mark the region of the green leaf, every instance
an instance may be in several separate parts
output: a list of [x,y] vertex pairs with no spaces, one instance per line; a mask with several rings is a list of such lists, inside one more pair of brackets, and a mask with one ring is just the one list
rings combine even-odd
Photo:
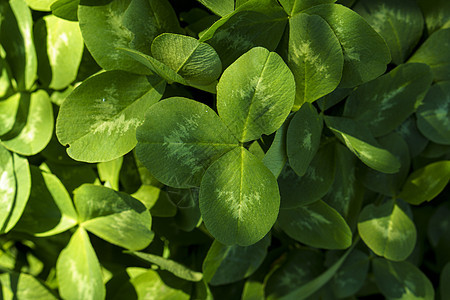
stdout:
[[347,118],[325,116],[325,121],[329,129],[331,129],[336,136],[343,141],[348,148],[364,163],[368,166],[378,171],[390,174],[398,172],[400,167],[400,163],[394,155],[382,147],[375,139],[368,128],[362,124]]
[[[173,276],[168,276],[165,274],[151,270],[140,269],[140,274],[131,278],[130,282],[134,287],[137,294],[137,299],[165,299],[188,300],[190,299],[190,293],[191,285],[192,284]],[[127,271],[131,269],[128,267]]]
[[295,114],[290,123],[288,128],[286,145],[287,147],[287,154],[291,168],[296,172],[298,176],[302,176],[305,174],[319,147],[323,124],[322,117],[317,112],[313,105],[305,103]]
[[52,105],[47,93],[43,90],[39,90],[31,94],[26,93],[22,93],[20,97],[19,106],[21,116],[16,118],[15,124],[11,132],[6,135],[0,137],[1,144],[13,152],[27,156],[35,155],[44,149],[50,141],[53,131],[54,122]]
[[393,132],[379,139],[378,141],[382,147],[386,149],[394,155],[398,159],[401,164],[399,172],[394,174],[387,174],[376,171],[364,166],[358,176],[365,187],[371,190],[387,196],[393,196],[397,195],[408,175],[410,168],[410,158],[408,146],[401,136],[398,133]]
[[159,217],[172,217],[176,215],[177,211],[177,207],[172,201],[167,192],[163,191],[159,188],[154,186],[146,185],[142,185],[132,196],[142,202],[150,212],[152,216]]
[[199,203],[202,216],[208,230],[218,241],[226,245],[235,245],[246,246],[254,244],[265,236],[277,219],[280,202],[278,187],[275,177],[260,161],[244,148],[240,147],[232,150],[221,157],[208,168],[202,180],[200,188]]
[[224,122],[232,132],[241,142],[245,142],[257,139],[263,134],[269,135],[277,130],[283,123],[289,114],[293,105],[295,93],[295,85],[294,78],[290,70],[279,55],[260,47],[256,47],[244,54],[225,70],[217,87],[217,107],[218,113]]
[[280,3],[283,7],[288,15],[293,16],[303,11],[304,10],[317,5],[323,4],[332,3],[336,2],[336,0],[279,0]]
[[446,145],[450,145],[450,82],[441,82],[432,86],[426,96],[421,106],[417,110],[417,126],[421,133],[433,142]]
[[140,76],[121,71],[108,71],[91,77],[75,89],[66,99],[61,106],[56,125],[56,134],[61,144],[71,146],[66,150],[70,157],[77,160],[89,162],[102,162],[114,160],[132,150],[137,143],[136,136],[136,128],[144,122],[144,116],[146,111],[161,98],[165,87],[165,82],[156,76]]
[[289,45],[287,62],[294,75],[296,84],[296,92],[295,107],[298,109],[304,102],[312,102],[331,92],[338,86],[341,79],[344,61],[343,53],[339,41],[333,31],[324,19],[318,16],[305,14],[301,13],[294,16],[289,19]]
[[431,68],[433,75],[434,81],[441,81],[450,80],[450,43],[448,42],[450,38],[450,28],[439,30],[432,34],[420,47],[409,60],[408,62],[416,62],[428,64]]
[[358,223],[358,231],[362,239],[370,249],[378,255],[394,261],[401,261],[407,258],[413,252],[416,242],[416,229],[414,223],[402,208],[393,200],[389,200],[380,205],[369,204],[361,211]]
[[63,299],[73,300],[80,299],[90,300],[105,299],[105,288],[103,283],[101,267],[94,250],[90,242],[87,232],[80,226],[72,237],[66,248],[61,251],[56,264],[56,274],[58,282],[59,293]]
[[99,163],[97,164],[97,168],[99,175],[100,180],[104,182],[106,186],[113,189],[117,191],[119,190],[119,178],[120,172],[123,162],[123,157],[120,157],[116,159],[108,162]]
[[207,85],[218,79],[222,71],[222,67],[220,59],[215,50],[208,44],[199,42],[197,39],[187,36],[177,34],[165,33],[156,37],[152,42],[151,49],[153,57],[162,62],[173,70],[187,81],[194,84],[201,85]]
[[418,42],[422,34],[424,22],[421,10],[416,2],[411,0],[399,0],[395,1],[383,0],[366,0],[358,2],[353,9],[365,19],[383,38],[389,47],[393,63],[398,65],[404,62],[409,56]]
[[209,9],[216,14],[220,16],[224,16],[229,14],[233,12],[234,11],[235,1],[233,0],[197,0]]
[[21,95],[20,93],[16,93],[8,98],[0,101],[0,137],[5,134],[12,130],[16,121],[16,117],[19,112],[19,106]]
[[398,197],[414,205],[418,205],[426,201],[430,201],[443,191],[450,179],[450,160],[446,160],[444,161],[440,161],[429,164],[424,167],[414,171],[407,179],[401,192]]
[[280,209],[280,214],[278,220],[280,226],[289,236],[298,241],[313,247],[327,249],[345,249],[351,246],[352,238],[352,233],[348,225],[339,213],[322,200],[317,201],[308,205],[285,209]]
[[129,56],[133,59],[146,67],[150,71],[155,73],[159,76],[165,80],[170,84],[174,82],[180,83],[184,85],[188,85],[188,84],[181,75],[178,74],[168,66],[156,59],[150,56],[138,51],[132,49],[124,48],[117,48],[121,51]]
[[305,299],[312,295],[317,291],[321,289],[336,273],[345,261],[348,256],[352,251],[354,247],[357,243],[357,241],[355,241],[350,249],[349,249],[332,265],[328,269],[318,276],[312,280],[294,290],[287,295],[279,298],[284,300],[297,299]]
[[450,287],[448,284],[449,281],[450,283],[450,262],[448,262],[444,267],[440,275],[440,289],[441,299],[445,299],[450,298]]
[[69,21],[78,21],[78,15],[77,13],[80,0],[56,0],[51,6],[51,8],[52,14],[60,18],[65,19]]
[[155,264],[159,266],[161,270],[166,270],[170,272],[176,276],[184,280],[197,282],[203,279],[203,274],[192,270],[179,263],[175,261],[164,258],[159,256],[141,252],[131,252],[129,253],[144,260],[152,264]]
[[58,299],[55,295],[51,293],[49,289],[40,281],[34,277],[28,274],[24,273],[19,273],[11,271],[7,273],[0,274],[0,282],[2,298],[6,300],[18,299],[49,300],[54,300]]
[[335,295],[339,298],[344,298],[349,297],[353,295],[360,290],[365,282],[369,269],[370,261],[368,255],[361,251],[357,249],[350,253],[350,254],[343,264],[339,270],[334,276],[331,282],[331,286]]
[[52,15],[49,15],[36,22],[34,29],[34,35],[39,64],[38,73],[40,82],[50,88],[58,90],[66,87],[76,79],[83,52],[84,46],[83,39],[79,28],[78,23],[65,20]]
[[365,190],[362,186],[359,180],[356,180],[357,176],[356,170],[358,161],[351,151],[343,145],[337,142],[335,144],[335,166],[336,172],[333,183],[327,194],[323,199],[328,204],[339,212],[346,220],[352,230],[355,228]]
[[30,90],[36,80],[37,62],[35,47],[33,41],[33,21],[31,12],[24,0],[12,0],[8,2],[4,1],[0,4],[0,9],[2,12],[2,17],[3,21],[0,30],[0,38],[2,41],[2,46],[7,54],[6,59],[11,69],[13,75],[17,82],[17,87],[18,91]]
[[[79,23],[85,44],[94,58],[101,67],[106,70],[112,70],[117,69],[132,72],[139,74],[150,74],[148,70],[128,56],[124,56],[118,48],[130,48],[150,55],[150,46],[153,39],[160,34],[164,32],[179,32],[180,29],[177,18],[173,9],[167,0],[157,0],[153,1],[141,0],[114,0],[105,5],[80,5],[78,12]],[[142,20],[145,20],[146,26],[142,26]]]
[[351,94],[347,99],[344,112],[344,116],[351,118],[359,122],[366,124],[375,137],[381,136],[387,134],[396,128],[412,114],[420,104],[431,84],[432,78],[429,67],[423,64],[405,64],[399,66],[387,74],[380,77],[372,81],[359,86],[357,90]]
[[34,10],[41,11],[50,11],[50,7],[56,0],[26,0],[27,5],[32,9]]
[[264,286],[261,282],[255,281],[247,280],[244,286],[244,289],[242,295],[242,300],[255,300],[264,299]]
[[322,253],[312,249],[302,248],[300,249],[293,249],[287,253],[287,257],[281,266],[268,275],[265,281],[265,286],[264,290],[268,300],[279,299],[293,291],[298,287],[302,286],[320,275],[323,271],[324,258]]
[[7,221],[10,214],[11,209],[12,209],[16,193],[16,178],[14,172],[14,165],[13,158],[10,152],[0,145],[0,229],[2,229]]
[[154,234],[150,229],[152,221],[150,214],[146,208],[141,202],[125,193],[115,191],[105,187],[87,184],[85,184],[74,191],[74,200],[79,216],[80,226],[110,243],[132,250],[139,250],[145,248],[152,241]]
[[286,142],[289,122],[291,121],[289,115],[288,118],[278,130],[276,131],[274,139],[270,147],[267,151],[262,161],[267,168],[273,173],[277,179],[282,171],[284,166],[288,160],[286,146]]
[[136,149],[137,155],[142,162],[159,181],[170,186],[184,188],[199,186],[202,176],[211,163],[227,152],[237,147],[238,142],[232,135],[213,110],[201,103],[181,97],[173,97],[162,101],[151,107],[147,112],[145,121],[137,131],[137,137],[138,143]]
[[334,32],[336,36],[341,44],[344,56],[344,63],[342,77],[341,87],[353,87],[376,78],[385,72],[387,63],[391,60],[389,49],[381,36],[360,16],[350,9],[341,5],[331,4],[324,4],[316,6],[304,11],[304,13],[318,15],[326,21]]
[[286,209],[309,204],[321,199],[322,197],[326,195],[333,182],[335,173],[335,156],[333,147],[322,147],[314,157],[311,163],[308,167],[304,175],[300,177],[291,169],[289,165],[286,165],[284,170],[278,178],[278,182],[281,196],[281,207]]
[[421,9],[424,16],[428,34],[431,34],[437,30],[441,28],[447,28],[450,24],[449,20],[450,14],[450,3],[446,0],[436,0],[432,1],[426,0],[418,0],[418,5],[419,3]]
[[[16,154],[13,154],[14,173],[16,181],[16,191],[14,199],[11,203],[9,214],[7,218],[4,223],[0,226],[0,233],[6,233],[10,231],[16,224],[22,215],[23,213],[29,198],[31,189],[31,177],[29,165],[27,159],[20,156]],[[4,187],[3,182],[0,186]],[[0,182],[2,179],[0,177]]]
[[225,68],[246,52],[255,47],[263,47],[271,51],[275,50],[283,34],[288,18],[284,11],[275,0],[250,0],[240,6],[232,13],[225,16],[216,22],[199,36],[201,42],[207,41],[218,53]]
[[[6,61],[4,60],[3,53],[0,53],[0,97],[3,98],[6,96],[10,95],[11,87],[11,76],[9,66],[8,66]],[[1,20],[0,22],[0,28],[1,26]],[[0,8],[1,10],[1,5]]]
[[212,244],[203,262],[204,279],[212,285],[220,285],[232,283],[248,277],[256,271],[262,263],[266,256],[271,239],[267,235],[265,238],[253,245],[243,247],[238,245],[228,246],[222,244],[216,240]]
[[389,299],[397,299],[408,300],[417,299],[430,300],[434,299],[434,290],[430,281],[417,267],[406,261],[402,262],[394,262],[379,258],[375,258],[373,261],[373,268],[375,277],[375,281],[382,294]]
[[429,140],[423,136],[417,127],[415,115],[411,116],[399,126],[396,130],[397,133],[399,133],[408,145],[409,151],[411,157],[415,157],[419,155],[425,148],[428,144]]
[[36,167],[30,166],[31,176],[31,193],[29,199],[22,216],[14,229],[19,231],[26,232],[35,236],[40,237],[55,235],[65,231],[73,227],[77,224],[78,217],[69,194],[59,179],[54,175],[40,170]]

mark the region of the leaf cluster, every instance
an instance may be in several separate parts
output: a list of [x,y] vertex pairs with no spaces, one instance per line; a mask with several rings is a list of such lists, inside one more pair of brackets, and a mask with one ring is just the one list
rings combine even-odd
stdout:
[[195,0],[12,0],[0,2],[0,297],[9,299],[355,299],[373,296],[391,299],[450,299],[450,210],[448,186],[450,175],[450,3],[444,0]]

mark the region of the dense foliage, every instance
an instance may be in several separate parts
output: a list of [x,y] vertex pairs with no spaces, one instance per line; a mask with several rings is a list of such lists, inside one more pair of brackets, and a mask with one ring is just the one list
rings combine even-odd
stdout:
[[450,299],[450,205],[447,185],[450,178],[450,2],[446,0],[171,0],[2,0],[0,6],[0,296],[5,299],[271,299],[351,299],[383,296],[389,299]]

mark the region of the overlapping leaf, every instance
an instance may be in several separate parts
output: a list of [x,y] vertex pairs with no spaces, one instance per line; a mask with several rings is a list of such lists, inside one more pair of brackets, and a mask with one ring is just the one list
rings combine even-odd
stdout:
[[136,144],[136,128],[143,123],[146,110],[160,99],[165,87],[165,82],[155,75],[147,76],[134,75],[123,71],[108,71],[92,77],[77,88],[68,96],[61,106],[56,125],[56,134],[61,144],[71,146],[66,150],[73,159],[89,162],[110,161],[123,155],[133,149]]

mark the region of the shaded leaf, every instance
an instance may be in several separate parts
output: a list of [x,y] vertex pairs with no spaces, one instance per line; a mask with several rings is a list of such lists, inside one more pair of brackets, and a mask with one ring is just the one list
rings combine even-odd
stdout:
[[408,146],[399,134],[393,132],[377,140],[381,146],[387,150],[395,156],[401,164],[399,172],[392,174],[381,173],[367,167],[362,167],[358,177],[360,177],[361,181],[365,186],[367,188],[371,190],[387,196],[395,196],[400,190],[408,174],[410,167],[410,158]]
[[424,63],[430,66],[432,71],[434,80],[439,81],[450,80],[450,41],[450,28],[442,29],[432,34],[420,47],[409,60],[408,62],[415,62]]
[[359,122],[366,124],[375,137],[381,136],[390,132],[396,128],[412,114],[420,104],[431,84],[432,78],[429,67],[423,64],[405,64],[399,66],[387,74],[360,86],[348,98],[345,105],[344,116],[351,118]]
[[200,2],[209,9],[216,14],[220,16],[224,16],[234,11],[234,7],[235,5],[234,0],[197,0]]
[[370,261],[368,255],[363,252],[356,249],[350,254],[341,267],[334,276],[331,282],[331,286],[335,295],[339,298],[343,298],[352,296],[362,288],[366,279],[369,269]]
[[216,50],[220,57],[224,67],[228,66],[246,52],[255,47],[264,47],[270,51],[274,51],[280,41],[288,19],[287,15],[275,0],[250,0],[238,7],[234,12],[223,17],[216,22],[200,35],[200,41],[206,41]]
[[311,104],[305,103],[295,114],[290,123],[288,128],[286,145],[287,149],[287,154],[291,168],[295,171],[297,175],[302,176],[307,172],[308,167],[316,153],[319,147],[323,124],[322,118]]
[[52,15],[49,15],[36,22],[34,30],[34,35],[37,51],[39,64],[38,73],[40,82],[46,86],[58,90],[66,87],[75,80],[82,57],[84,46],[83,39],[79,28],[78,23],[65,20]]
[[52,14],[60,18],[65,19],[71,21],[78,21],[78,15],[77,13],[80,0],[58,0],[52,4],[50,8],[51,8]]
[[43,90],[39,90],[31,94],[22,93],[21,96],[19,105],[22,116],[16,118],[15,126],[13,128],[8,134],[0,137],[1,143],[11,151],[22,155],[29,156],[37,154],[45,148],[51,139],[53,131],[54,122],[52,105],[47,93]]
[[372,261],[375,278],[375,281],[378,287],[384,296],[390,299],[422,299],[429,300],[434,299],[434,290],[430,281],[417,267],[406,261],[402,262],[394,262],[384,259],[376,258]]
[[281,228],[291,237],[296,240],[313,247],[327,249],[346,249],[351,245],[352,237],[352,233],[348,225],[339,213],[327,204],[321,200],[319,200],[311,204],[287,209],[280,209],[280,214],[278,221]]
[[300,177],[291,169],[289,165],[286,165],[283,171],[278,178],[278,182],[281,196],[281,208],[290,208],[309,204],[321,199],[322,197],[326,195],[333,182],[335,173],[335,156],[333,147],[322,147],[317,153],[308,167],[304,175]]
[[78,217],[69,194],[59,179],[54,175],[40,170],[36,167],[30,166],[31,176],[31,193],[23,214],[14,229],[20,231],[26,232],[39,237],[51,236],[65,231],[73,227],[77,224]]
[[243,247],[238,245],[228,246],[222,244],[216,240],[211,246],[204,260],[203,265],[204,279],[212,285],[222,285],[238,281],[251,275],[258,269],[267,255],[267,251],[271,241],[270,236],[267,236],[253,245]]
[[2,289],[1,291],[3,299],[7,300],[12,299],[22,299],[45,300],[54,300],[58,299],[55,295],[50,292],[49,288],[40,281],[34,277],[28,274],[24,273],[19,273],[10,271],[12,272],[0,274],[0,281]]
[[422,35],[424,22],[421,10],[416,2],[411,0],[399,0],[395,1],[383,0],[364,0],[359,2],[353,9],[363,17],[383,38],[389,47],[393,63],[397,65],[403,63],[409,56]]
[[439,144],[450,145],[450,82],[441,82],[432,86],[426,96],[421,106],[417,110],[417,126],[422,134],[432,141]]
[[324,19],[330,26],[341,44],[344,56],[344,63],[342,77],[341,87],[353,87],[376,78],[385,72],[387,63],[391,61],[389,50],[383,38],[359,15],[350,9],[340,5],[332,4],[325,4],[314,6],[304,11],[304,13],[318,15]]
[[2,46],[6,53],[6,59],[11,69],[13,77],[16,79],[18,91],[30,90],[36,79],[37,63],[35,48],[33,41],[33,21],[31,11],[24,0],[12,0],[10,1],[2,1],[0,8],[2,12],[2,23],[0,29],[0,38],[2,41]]

